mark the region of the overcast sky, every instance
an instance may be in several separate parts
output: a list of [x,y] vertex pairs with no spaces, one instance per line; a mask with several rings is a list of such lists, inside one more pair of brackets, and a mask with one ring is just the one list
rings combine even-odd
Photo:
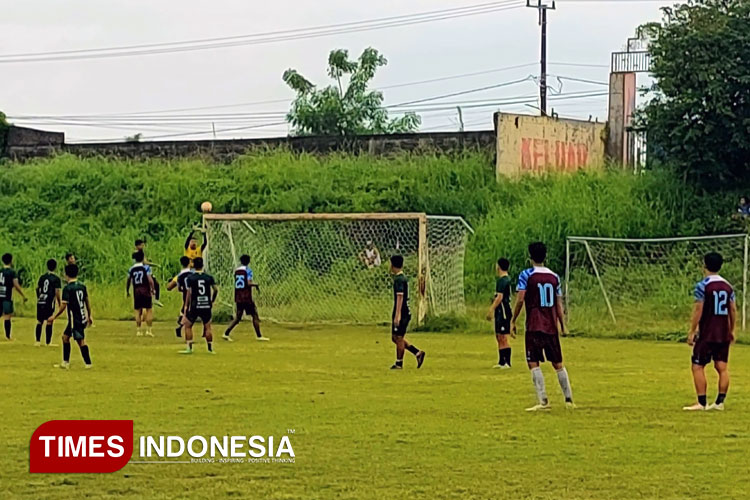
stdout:
[[[505,10],[414,25],[290,41],[176,53],[82,60],[6,63],[2,58],[9,55],[158,43],[252,34],[369,20],[484,4],[490,0],[316,0],[258,0],[132,0],[125,2],[95,0],[0,0],[0,108],[18,124],[63,131],[69,140],[119,139],[139,131],[147,138],[200,132],[205,135],[180,135],[175,138],[211,138],[215,127],[219,138],[285,135],[288,129],[274,113],[286,111],[293,94],[280,79],[285,68],[295,68],[315,83],[328,84],[325,67],[329,50],[346,47],[354,57],[370,45],[388,57],[389,64],[379,72],[373,85],[379,88],[477,72],[484,74],[384,89],[386,104],[395,104],[495,85],[539,74],[539,29],[536,11],[520,6],[523,0],[505,0]],[[610,52],[621,50],[639,24],[660,19],[659,7],[668,2],[619,0],[599,1],[558,0],[556,10],[549,12],[548,42],[549,74],[607,83]],[[469,106],[499,100],[533,100],[538,91],[531,80],[509,86],[420,103],[424,130],[456,130],[458,126],[456,105],[463,104],[466,129],[489,129],[494,110],[535,113],[531,103],[473,108]],[[570,99],[568,94],[606,92],[606,86],[562,79],[561,101],[551,94],[550,104],[561,116],[606,118],[607,96]],[[116,115],[146,111],[159,113],[132,117],[84,118],[90,126],[71,126],[71,115]],[[178,113],[171,109],[224,106]],[[236,106],[229,105],[277,100],[281,102]],[[549,84],[558,91],[561,82],[552,77]],[[190,116],[193,121],[171,118],[176,114]],[[487,71],[516,66],[505,71]],[[37,117],[21,121],[20,116]]]

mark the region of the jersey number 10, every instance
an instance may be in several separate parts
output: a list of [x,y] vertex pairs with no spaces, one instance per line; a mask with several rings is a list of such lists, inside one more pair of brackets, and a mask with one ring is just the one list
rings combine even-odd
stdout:
[[728,315],[727,304],[728,300],[728,296],[727,292],[722,290],[723,291],[713,292],[714,296],[714,315],[720,316],[724,316]]
[[554,306],[554,289],[552,284],[548,283],[543,284],[539,282],[538,287],[540,298],[540,306],[545,308],[549,308]]

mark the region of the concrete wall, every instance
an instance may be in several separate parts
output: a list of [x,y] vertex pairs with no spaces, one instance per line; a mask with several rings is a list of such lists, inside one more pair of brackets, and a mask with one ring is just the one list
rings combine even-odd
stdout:
[[612,73],[610,76],[609,97],[608,128],[608,135],[606,151],[607,156],[613,160],[624,165],[629,164],[627,141],[627,127],[631,125],[636,103],[636,73]]
[[7,134],[5,138],[5,151],[0,151],[0,156],[7,156],[13,159],[22,159],[49,155],[61,149],[64,143],[64,133],[50,132],[30,128],[14,126],[10,126],[7,130]]
[[603,165],[605,157],[605,141],[606,125],[601,123],[536,116],[496,113],[495,120],[497,131],[497,176],[516,176],[530,173],[571,172],[583,169],[599,168]]
[[450,152],[468,148],[477,148],[491,150],[495,144],[495,131],[483,131],[481,132],[463,132],[402,134],[388,135],[360,136],[353,138],[329,137],[287,137],[263,139],[186,141],[164,141],[120,143],[66,144],[61,150],[80,156],[112,156],[130,158],[174,158],[196,156],[206,156],[218,161],[227,162],[253,149],[273,147],[286,147],[296,152],[325,153],[340,151],[378,155],[384,155],[405,151],[433,151]]

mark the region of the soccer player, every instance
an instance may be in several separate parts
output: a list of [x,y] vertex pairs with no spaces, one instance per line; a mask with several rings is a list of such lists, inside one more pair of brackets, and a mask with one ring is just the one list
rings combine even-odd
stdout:
[[50,347],[53,333],[53,324],[47,320],[54,315],[56,303],[59,309],[61,305],[61,279],[54,273],[57,268],[57,260],[51,259],[46,262],[48,271],[39,278],[37,286],[37,322],[35,334],[35,346],[41,346],[42,328],[46,322],[46,345]]
[[131,283],[133,284],[134,308],[135,321],[137,329],[136,336],[143,337],[142,324],[145,320],[146,326],[145,336],[154,337],[152,330],[153,313],[152,308],[152,297],[154,293],[153,281],[150,267],[144,264],[144,256],[143,251],[137,251],[131,256],[136,263],[130,268],[126,285],[126,293],[129,298]]
[[509,274],[510,261],[506,258],[501,258],[497,261],[496,268],[497,277],[494,300],[487,314],[487,319],[491,321],[494,317],[494,323],[496,339],[498,347],[499,359],[498,364],[493,368],[507,369],[511,368],[511,348],[508,339],[508,334],[515,336],[511,331],[510,324],[512,313],[510,303],[511,288]]
[[534,242],[528,247],[532,268],[524,270],[519,276],[517,288],[517,297],[510,329],[514,335],[517,331],[516,322],[525,305],[526,311],[526,322],[525,341],[526,357],[539,403],[526,411],[548,410],[550,407],[545,388],[545,381],[540,365],[546,359],[550,361],[557,373],[558,380],[565,398],[566,407],[570,409],[574,408],[571,387],[567,371],[563,364],[563,358],[559,340],[558,323],[563,337],[565,333],[564,315],[559,277],[544,265],[547,253],[546,246],[541,242]]
[[[143,264],[150,268],[158,267],[157,265],[150,262],[145,256],[145,249],[146,243],[145,239],[136,239],[134,243],[135,248],[134,252],[140,251],[144,252],[144,259]],[[154,286],[154,302],[158,307],[163,307],[163,305],[160,301],[160,285],[156,277],[152,273],[152,278]]]
[[20,294],[24,302],[28,300],[19,284],[17,272],[12,268],[13,258],[9,252],[2,256],[2,263],[3,267],[0,271],[0,317],[2,317],[4,324],[5,335],[7,340],[12,340],[11,329],[11,319],[14,313],[12,297],[14,289]]
[[411,316],[409,304],[408,281],[403,272],[404,258],[400,255],[393,255],[390,259],[391,269],[391,273],[395,276],[393,284],[394,298],[394,305],[392,315],[392,341],[396,346],[396,363],[390,368],[394,370],[399,370],[403,369],[403,361],[404,351],[406,350],[415,355],[417,362],[417,368],[421,368],[425,358],[425,352],[420,350],[405,339],[405,336]]
[[239,324],[244,314],[250,315],[251,317],[257,340],[262,341],[268,341],[269,339],[262,336],[260,328],[260,321],[256,305],[253,299],[252,292],[252,288],[258,286],[253,281],[253,272],[250,268],[250,258],[247,254],[240,257],[240,265],[235,271],[235,293],[236,313],[235,317],[226,330],[222,338],[227,341],[232,341],[230,334],[233,329]]
[[200,317],[203,324],[203,335],[206,339],[208,352],[214,354],[212,343],[212,307],[218,294],[218,288],[213,277],[203,272],[204,263],[202,257],[198,257],[193,261],[195,272],[189,275],[186,280],[187,293],[185,299],[186,310],[184,323],[185,331],[186,349],[180,354],[193,354],[193,326]]
[[194,269],[194,261],[198,258],[202,258],[202,253],[205,249],[207,245],[207,237],[204,231],[203,236],[203,243],[199,248],[198,244],[198,240],[194,236],[195,230],[192,230],[188,236],[185,242],[185,251],[184,255],[190,259],[190,267]]
[[66,265],[77,264],[76,256],[72,253],[69,252],[65,254],[65,259]]
[[[692,406],[684,407],[686,411],[707,410],[723,411],[730,380],[728,368],[729,349],[735,339],[734,335],[737,312],[733,287],[718,274],[723,264],[723,257],[717,253],[710,253],[704,256],[704,279],[696,285],[694,293],[695,301],[688,338],[688,344],[693,347],[692,360],[692,371],[698,402]],[[715,402],[707,407],[706,393],[707,385],[704,368],[712,359],[719,376],[718,396]]]
[[176,288],[182,295],[182,299],[180,311],[177,321],[178,327],[175,329],[176,337],[180,338],[182,337],[183,319],[185,312],[185,298],[187,290],[185,282],[187,278],[192,271],[190,268],[190,259],[185,256],[180,258],[181,271],[167,284],[167,290],[170,291]]
[[63,360],[61,364],[56,366],[62,369],[69,369],[71,346],[70,342],[71,336],[78,344],[86,369],[90,369],[92,365],[89,348],[85,341],[85,329],[93,323],[90,303],[86,287],[77,281],[79,270],[77,264],[68,264],[65,268],[65,272],[67,284],[62,291],[62,303],[56,315],[49,317],[48,321],[50,325],[67,310],[68,314],[68,323],[63,335]]

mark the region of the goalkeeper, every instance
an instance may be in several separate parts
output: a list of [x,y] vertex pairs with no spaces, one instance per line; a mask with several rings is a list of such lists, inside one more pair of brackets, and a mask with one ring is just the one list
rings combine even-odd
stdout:
[[184,255],[190,259],[189,267],[192,269],[194,266],[194,260],[203,257],[203,252],[207,245],[207,239],[206,234],[207,233],[203,232],[203,243],[199,248],[197,238],[193,237],[196,231],[194,228],[189,234],[185,242],[185,250]]

